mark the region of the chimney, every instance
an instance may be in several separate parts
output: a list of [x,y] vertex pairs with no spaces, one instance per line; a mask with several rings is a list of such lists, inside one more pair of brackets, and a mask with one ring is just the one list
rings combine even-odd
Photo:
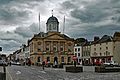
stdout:
[[94,41],[96,41],[100,39],[98,36],[95,36],[94,39]]

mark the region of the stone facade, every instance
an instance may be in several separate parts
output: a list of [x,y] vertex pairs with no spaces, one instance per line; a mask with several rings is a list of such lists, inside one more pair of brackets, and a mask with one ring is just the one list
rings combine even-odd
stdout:
[[113,53],[113,47],[114,43],[113,42],[113,38],[110,36],[104,35],[102,38],[96,41],[93,41],[91,45],[91,60],[93,64],[99,64],[107,62],[109,62],[113,61],[113,55],[114,51]]
[[47,33],[41,32],[39,34],[35,34],[33,38],[30,40],[28,42],[29,47],[30,51],[30,58],[32,63],[35,64],[39,64],[37,63],[41,64],[43,60],[44,61],[47,63],[55,64],[56,61],[58,63],[56,64],[66,63],[64,64],[71,63],[72,61],[72,57],[74,54],[74,39],[69,37],[66,35],[65,34],[61,34],[58,29],[59,29],[58,25],[59,23],[57,19],[58,18],[51,16],[53,17],[50,17],[47,21]]
[[114,53],[113,60],[118,63],[120,64],[120,32],[115,32],[114,37],[113,35],[113,40],[114,46],[113,47]]
[[91,58],[90,54],[91,48],[91,42],[85,42],[85,43],[82,48],[82,61],[83,65],[90,65],[91,64],[90,59],[91,61],[90,57]]

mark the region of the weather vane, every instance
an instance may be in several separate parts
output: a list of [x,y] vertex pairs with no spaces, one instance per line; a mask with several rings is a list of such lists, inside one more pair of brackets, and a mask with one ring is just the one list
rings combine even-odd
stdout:
[[52,17],[53,15],[53,9],[52,11]]

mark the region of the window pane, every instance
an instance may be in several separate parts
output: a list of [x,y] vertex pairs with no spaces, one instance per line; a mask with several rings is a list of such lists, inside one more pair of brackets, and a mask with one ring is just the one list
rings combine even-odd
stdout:
[[61,62],[64,62],[64,57],[61,57]]
[[78,48],[78,51],[80,51],[80,48]]
[[72,61],[71,60],[71,57],[68,57],[68,62]]

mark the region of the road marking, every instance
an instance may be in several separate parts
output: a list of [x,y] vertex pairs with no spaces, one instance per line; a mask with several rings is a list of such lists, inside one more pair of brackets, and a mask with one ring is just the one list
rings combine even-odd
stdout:
[[46,73],[45,71],[44,71],[39,71],[37,72]]
[[[7,70],[9,77],[10,75],[10,80],[14,80],[13,79],[9,72],[7,68],[6,67],[6,72]],[[7,77],[7,76],[6,75],[6,77]]]
[[39,75],[38,76],[38,77],[43,79],[45,78]]
[[21,74],[20,70],[19,72],[18,70],[16,74]]
[[32,68],[30,69],[34,69],[36,68]]

